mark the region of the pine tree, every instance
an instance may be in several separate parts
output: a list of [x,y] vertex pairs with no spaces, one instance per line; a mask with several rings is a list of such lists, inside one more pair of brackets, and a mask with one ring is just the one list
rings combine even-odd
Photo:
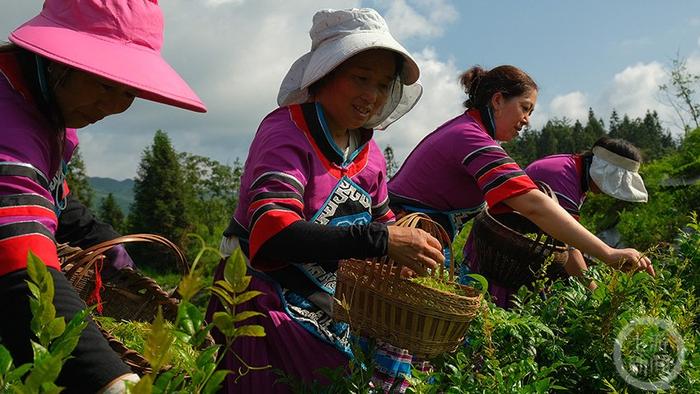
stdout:
[[67,181],[71,194],[79,200],[84,205],[89,208],[91,208],[95,193],[89,182],[84,162],[78,148],[77,147],[70,161],[69,169],[67,177]]
[[579,147],[579,151],[591,149],[592,145],[601,137],[606,135],[606,132],[604,128],[603,121],[596,118],[592,108],[589,108],[587,123],[583,130],[581,141],[581,146]]
[[99,218],[103,221],[109,224],[119,233],[123,233],[125,229],[124,222],[124,215],[121,209],[114,198],[113,194],[109,193],[107,197],[103,199],[100,205],[99,210]]
[[[145,149],[142,156],[134,186],[134,201],[130,209],[129,220],[130,232],[135,233],[152,233],[164,236],[179,246],[183,245],[185,236],[189,229],[188,210],[186,204],[186,190],[183,176],[177,154],[173,148],[170,140],[165,132],[158,130],[155,134],[152,146]],[[172,260],[165,261],[163,253],[156,255],[142,251],[144,260],[162,268],[168,265]]]

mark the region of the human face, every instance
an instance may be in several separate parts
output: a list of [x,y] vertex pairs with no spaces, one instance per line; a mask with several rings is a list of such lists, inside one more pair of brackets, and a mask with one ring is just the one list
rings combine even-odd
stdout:
[[516,137],[521,129],[525,126],[529,124],[529,120],[535,106],[537,99],[537,90],[531,89],[519,96],[506,98],[499,92],[492,97],[491,104],[494,112],[495,134],[497,140],[502,141],[509,141]]
[[53,63],[49,75],[49,84],[54,87],[54,95],[59,108],[62,114],[66,127],[73,128],[81,128],[98,121],[107,116],[125,111],[132,103],[137,93],[135,89],[108,80],[70,67]]
[[350,129],[360,128],[373,116],[381,110],[386,102],[395,77],[396,62],[394,54],[386,50],[374,49],[359,53],[343,63],[326,76],[320,85],[313,99],[321,104],[328,124],[334,134],[344,134]]

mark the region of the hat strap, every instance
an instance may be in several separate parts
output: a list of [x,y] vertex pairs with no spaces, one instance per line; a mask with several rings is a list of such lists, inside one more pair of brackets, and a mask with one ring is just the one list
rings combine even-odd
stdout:
[[604,148],[600,146],[596,146],[592,148],[592,153],[598,158],[623,169],[634,172],[638,172],[640,167],[640,163],[636,161],[620,155]]
[[37,73],[37,77],[41,93],[43,98],[46,103],[50,102],[47,79],[46,76],[46,69],[44,59],[40,56],[35,54],[34,56],[36,65]]

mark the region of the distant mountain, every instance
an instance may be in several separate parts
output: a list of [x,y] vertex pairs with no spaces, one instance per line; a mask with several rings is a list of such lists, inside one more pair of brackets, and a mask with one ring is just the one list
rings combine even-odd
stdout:
[[134,199],[133,195],[134,179],[126,179],[121,181],[110,178],[96,177],[89,177],[89,182],[95,192],[95,197],[93,205],[96,211],[99,207],[103,198],[106,198],[109,193],[112,193],[117,203],[126,216],[128,214],[130,206]]

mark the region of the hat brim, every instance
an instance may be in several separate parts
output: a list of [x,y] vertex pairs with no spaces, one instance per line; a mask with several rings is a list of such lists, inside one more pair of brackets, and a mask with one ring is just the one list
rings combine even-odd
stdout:
[[38,15],[11,33],[10,41],[23,48],[52,60],[99,76],[118,83],[126,85],[138,90],[137,97],[197,112],[206,112],[206,108],[200,99],[186,83],[161,56],[159,52],[136,44],[129,44],[102,36],[98,36],[66,28],[42,16]]
[[400,75],[403,85],[411,85],[419,79],[419,66],[405,48],[386,32],[363,31],[358,33],[346,35],[336,39],[326,41],[312,52],[302,78],[300,89],[305,89],[322,78],[345,61],[358,53],[372,49],[384,49],[400,54],[404,59],[404,64]]
[[648,199],[648,194],[641,176],[638,172],[625,169],[610,163],[594,155],[592,163],[589,169],[589,174],[592,180],[603,193],[620,200],[631,202],[646,202]]

